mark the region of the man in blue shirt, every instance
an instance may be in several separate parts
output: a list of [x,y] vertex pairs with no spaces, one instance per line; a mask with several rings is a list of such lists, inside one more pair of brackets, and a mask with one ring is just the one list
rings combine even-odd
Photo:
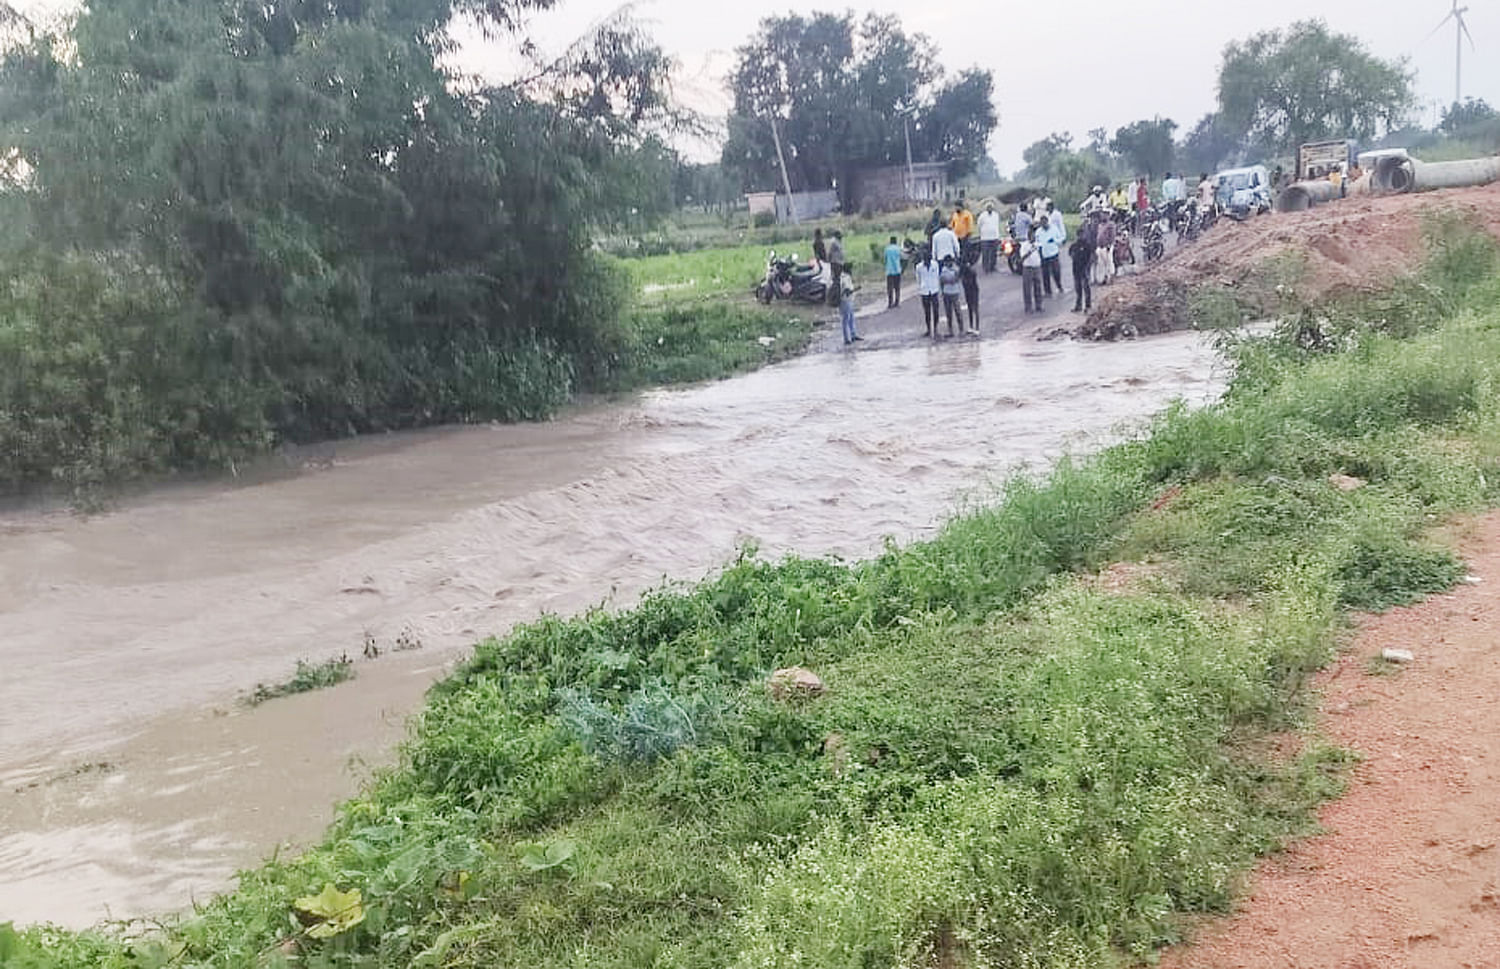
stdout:
[[897,237],[893,235],[884,250],[884,259],[886,275],[886,286],[888,301],[888,309],[899,306],[902,275],[902,251],[897,241]]
[[1054,284],[1059,295],[1064,293],[1060,269],[1060,258],[1062,238],[1050,220],[1043,219],[1036,222],[1037,231],[1036,237],[1042,259],[1042,279],[1045,296],[1051,298]]

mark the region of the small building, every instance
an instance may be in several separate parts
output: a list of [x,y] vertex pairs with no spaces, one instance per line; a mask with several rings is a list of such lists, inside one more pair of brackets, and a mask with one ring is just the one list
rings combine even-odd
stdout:
[[752,221],[758,213],[766,213],[774,215],[776,222],[782,224],[820,219],[839,211],[839,194],[831,189],[793,193],[790,197],[784,194],[769,192],[746,193],[746,199]]
[[758,214],[765,213],[775,216],[777,209],[776,201],[777,193],[773,192],[755,192],[746,194],[749,213],[752,219]]
[[855,173],[853,180],[853,198],[858,208],[887,209],[903,207],[912,203],[941,201],[948,194],[949,185],[946,162],[914,162],[909,169],[905,164],[864,169]]

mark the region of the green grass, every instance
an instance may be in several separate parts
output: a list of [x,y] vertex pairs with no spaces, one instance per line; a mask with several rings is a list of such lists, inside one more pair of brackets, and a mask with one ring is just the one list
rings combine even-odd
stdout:
[[285,681],[271,684],[259,683],[241,699],[245,705],[255,706],[270,700],[331,687],[355,678],[354,662],[346,654],[316,663],[298,659],[293,675]]
[[813,321],[807,314],[791,312],[783,308],[733,302],[721,302],[693,305],[673,304],[642,308],[631,313],[624,325],[624,337],[613,374],[600,389],[625,390],[646,386],[693,382],[725,377],[794,356],[804,350],[812,337]]
[[[1226,910],[1255,858],[1312,829],[1312,808],[1339,790],[1347,755],[1311,738],[1295,760],[1271,755],[1277,733],[1306,728],[1307,677],[1330,658],[1349,609],[1408,601],[1454,580],[1458,561],[1423,536],[1444,517],[1496,504],[1500,467],[1500,311],[1494,247],[1468,243],[1464,260],[1435,259],[1424,280],[1447,309],[1397,301],[1384,325],[1309,347],[1293,321],[1276,333],[1229,346],[1238,372],[1224,401],[1198,411],[1171,410],[1135,440],[1009,485],[994,504],[956,517],[934,540],[889,548],[869,561],[762,560],[750,551],[706,582],[658,588],[631,609],[543,619],[485,643],[432,692],[394,768],[343,809],[324,842],[302,856],[246,871],[237,890],[166,926],[80,933],[0,930],[0,964],[28,969],[154,965],[193,967],[769,967],[1020,966],[1061,969],[1137,963],[1180,935],[1186,918]],[[360,893],[360,922],[322,939],[293,917],[294,901],[328,886]],[[787,664],[811,667],[828,683],[824,697],[783,704],[767,695],[766,673]],[[1118,559],[1154,562],[1153,578],[1112,592],[1092,574]],[[1334,472],[1363,477],[1366,486],[1342,492],[1327,479]]]
[[[800,240],[776,245],[750,244],[620,260],[646,306],[738,297],[750,300],[755,285],[764,275],[768,249],[775,248],[778,253],[796,253],[803,262],[810,261],[812,227],[808,227]],[[846,234],[845,249],[847,260],[854,265],[856,276],[867,276],[878,271],[883,275],[869,249],[872,243],[883,249],[891,233]],[[920,227],[914,226],[909,232],[897,234],[902,239],[908,234],[920,239]]]

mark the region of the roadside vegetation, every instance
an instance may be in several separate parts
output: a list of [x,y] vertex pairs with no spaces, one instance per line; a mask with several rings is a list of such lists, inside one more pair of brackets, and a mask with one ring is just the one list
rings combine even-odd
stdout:
[[[760,559],[752,549],[708,581],[652,591],[631,609],[543,619],[484,644],[432,693],[394,767],[342,810],[321,846],[242,874],[239,888],[175,922],[82,931],[0,929],[0,963],[8,969],[100,967],[690,967],[1101,966],[1135,963],[1180,936],[1185,916],[1226,911],[1253,859],[1312,829],[1314,806],[1338,791],[1347,756],[1309,735],[1297,755],[1277,754],[1282,733],[1306,730],[1307,680],[1335,651],[1348,609],[1383,608],[1446,588],[1462,571],[1451,551],[1426,537],[1437,522],[1500,500],[1500,291],[1494,242],[1450,223],[1414,298],[1391,299],[1377,325],[1337,305],[1286,320],[1272,336],[1225,338],[1236,376],[1221,403],[1167,412],[1131,441],[1006,485],[992,504],[959,515],[932,541],[888,548],[872,560]],[[769,671],[792,665],[816,672],[827,691],[777,699],[766,689]]]
[[774,357],[758,340],[785,321],[741,310],[689,318],[642,309],[618,262],[593,250],[592,237],[659,220],[672,208],[667,137],[681,119],[666,99],[667,57],[625,19],[605,21],[543,72],[508,85],[457,84],[441,64],[451,22],[468,18],[500,37],[514,34],[535,4],[517,0],[381,0],[265,6],[222,0],[185,7],[162,0],[106,0],[43,24],[0,4],[0,373],[0,494],[44,488],[83,492],[128,478],[192,468],[228,468],[277,446],[430,423],[544,418],[580,392],[626,389],[656,380],[716,377]]

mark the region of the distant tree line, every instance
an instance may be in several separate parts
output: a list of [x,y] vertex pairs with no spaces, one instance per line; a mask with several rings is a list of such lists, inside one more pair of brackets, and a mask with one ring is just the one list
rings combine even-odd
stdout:
[[1414,104],[1411,76],[1404,63],[1383,60],[1369,53],[1356,37],[1331,31],[1322,21],[1310,20],[1255,35],[1225,48],[1218,77],[1218,106],[1176,139],[1178,123],[1159,116],[1120,127],[1112,135],[1097,128],[1086,146],[1075,150],[1071,133],[1057,132],[1025,149],[1023,177],[1040,182],[1064,197],[1082,197],[1090,185],[1140,175],[1158,178],[1167,171],[1210,172],[1248,159],[1291,155],[1299,144],[1320,139],[1346,137],[1367,143],[1400,127]]

